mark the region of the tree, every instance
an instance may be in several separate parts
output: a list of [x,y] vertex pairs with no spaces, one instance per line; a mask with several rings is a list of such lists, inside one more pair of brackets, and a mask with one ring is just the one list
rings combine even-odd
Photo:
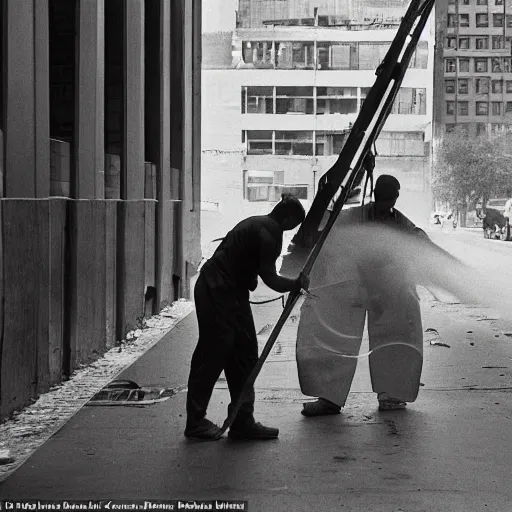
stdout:
[[439,148],[434,169],[433,184],[434,195],[437,199],[448,202],[453,210],[461,214],[461,226],[465,226],[467,209],[474,209],[477,203],[481,200],[484,210],[487,201],[492,194],[512,184],[512,171],[511,162],[504,154],[509,137],[502,135],[490,137],[484,136],[469,138],[462,130],[458,129],[444,136]]

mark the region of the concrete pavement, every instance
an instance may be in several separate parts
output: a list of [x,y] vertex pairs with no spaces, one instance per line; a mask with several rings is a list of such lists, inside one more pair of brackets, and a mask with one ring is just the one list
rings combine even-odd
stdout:
[[[288,322],[257,382],[256,419],[281,429],[279,440],[266,442],[235,442],[225,439],[215,443],[194,442],[183,438],[185,392],[163,403],[143,408],[113,407],[85,407],[0,486],[0,498],[73,499],[248,499],[250,511],[330,510],[399,512],[420,511],[503,511],[512,509],[510,478],[512,415],[512,367],[511,326],[490,319],[487,311],[433,301],[426,291],[422,295],[424,329],[434,328],[449,348],[430,344],[433,335],[425,333],[425,356],[421,390],[418,400],[404,411],[379,412],[375,395],[371,392],[367,359],[360,359],[349,400],[341,415],[319,418],[304,418],[299,414],[305,397],[299,391],[294,354],[297,315]],[[186,384],[189,362],[197,337],[196,319],[193,313],[120,376],[148,386],[177,387]],[[253,307],[262,345],[282,310],[280,301]],[[209,417],[220,423],[224,419],[229,396],[224,380],[220,380],[211,403]],[[275,297],[275,293],[260,285],[253,300]],[[360,350],[367,351],[367,339]]]

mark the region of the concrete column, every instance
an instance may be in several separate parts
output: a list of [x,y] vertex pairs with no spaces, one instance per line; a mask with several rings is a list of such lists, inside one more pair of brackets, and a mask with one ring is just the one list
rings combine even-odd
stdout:
[[50,196],[50,112],[49,89],[49,23],[48,0],[33,0],[34,10],[34,44],[35,108],[35,155],[36,159],[35,166],[36,181],[35,185],[36,197],[42,198]]
[[144,59],[145,55],[144,44],[144,27],[145,19],[144,0],[124,0],[124,89],[125,93],[124,104],[125,113],[124,117],[123,162],[121,185],[121,199],[144,199],[144,171],[145,167],[144,150],[145,139],[144,124]]
[[34,1],[4,0],[4,53],[3,57],[4,89],[3,102],[5,142],[5,189],[2,194],[8,197],[26,198],[49,196],[49,170],[50,166],[49,137],[49,91],[48,78],[49,74],[48,53],[48,0]]
[[184,211],[189,211],[193,205],[193,176],[194,130],[194,93],[197,93],[197,87],[194,81],[194,61],[195,59],[193,50],[194,42],[193,22],[194,8],[194,4],[193,0],[186,0],[182,3],[184,16],[183,25],[183,67],[182,71],[184,96],[183,123],[183,178],[182,182],[183,188],[181,197],[184,203]]
[[104,17],[105,13],[104,0],[78,0],[78,7],[77,28],[78,36],[75,109],[77,114],[75,119],[74,182],[73,197],[81,199],[104,199],[104,64],[105,42]]
[[200,137],[201,129],[200,105],[201,71],[201,42],[200,3],[196,0],[186,0],[182,2],[183,8],[183,65],[182,69],[184,97],[183,114],[183,166],[181,223],[180,227],[183,244],[183,257],[180,262],[179,274],[186,284],[194,272],[193,267],[199,264],[201,258],[200,251],[200,245],[197,240],[199,236],[200,187],[201,141]]
[[146,161],[155,163],[156,169],[156,197],[157,201],[156,220],[156,259],[155,272],[157,309],[159,309],[174,300],[173,276],[175,252],[180,252],[175,243],[174,205],[171,199],[171,172],[170,163],[171,149],[170,110],[170,72],[171,66],[170,43],[171,32],[170,3],[166,0],[145,0],[145,77]]

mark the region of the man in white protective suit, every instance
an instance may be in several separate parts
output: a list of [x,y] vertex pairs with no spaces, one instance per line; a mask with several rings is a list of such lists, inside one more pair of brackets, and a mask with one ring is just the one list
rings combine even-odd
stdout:
[[361,258],[354,238],[342,240],[343,226],[352,226],[352,233],[360,233],[356,237],[365,237],[364,225],[375,226],[385,225],[389,228],[428,238],[426,234],[394,207],[399,196],[400,185],[397,179],[389,175],[382,175],[376,180],[373,202],[341,212],[315,264],[311,277],[311,286],[314,296],[307,296],[302,307],[298,331],[296,356],[301,390],[305,395],[318,397],[317,401],[305,403],[302,415],[309,416],[338,414],[344,406],[353,380],[367,314],[370,349],[369,363],[373,390],[377,395],[380,410],[404,409],[406,403],[415,401],[419,391],[423,357],[423,333],[420,309],[415,287],[407,278],[407,272],[375,250],[370,258]]

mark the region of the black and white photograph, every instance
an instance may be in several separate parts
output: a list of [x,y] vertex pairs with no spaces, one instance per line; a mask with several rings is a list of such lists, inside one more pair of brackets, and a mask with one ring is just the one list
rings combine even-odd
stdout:
[[0,0],[0,511],[74,511],[427,512],[506,512],[512,510],[512,101],[512,0]]

